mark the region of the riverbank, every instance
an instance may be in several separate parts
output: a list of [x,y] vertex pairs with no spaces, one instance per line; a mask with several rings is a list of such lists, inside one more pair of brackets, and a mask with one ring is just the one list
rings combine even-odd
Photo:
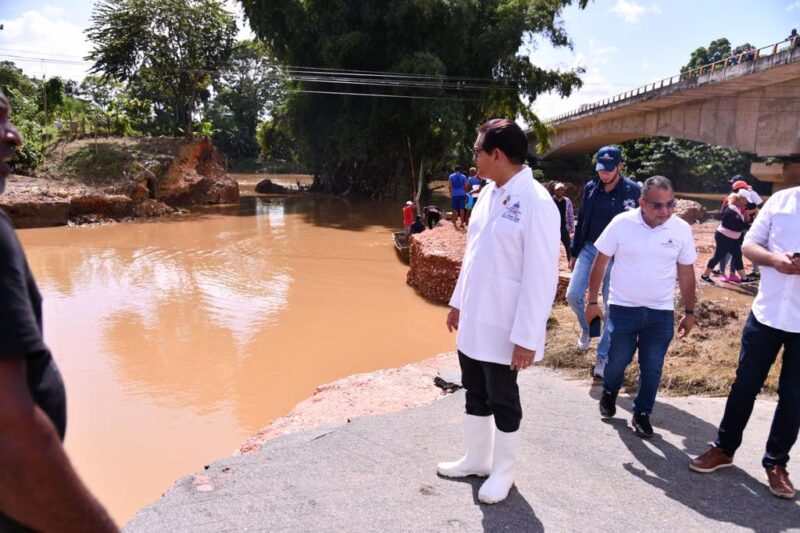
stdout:
[[46,153],[46,162],[37,169],[35,176],[10,175],[7,184],[7,191],[0,199],[0,207],[7,212],[17,228],[28,228],[86,224],[160,217],[185,213],[188,207],[197,205],[238,203],[239,185],[228,176],[224,157],[207,139],[188,143],[182,139],[161,137],[157,138],[115,138],[83,139],[70,142],[59,142],[49,147]]
[[[297,405],[286,415],[277,419],[242,444],[237,453],[252,453],[258,451],[265,442],[275,437],[324,425],[342,423],[351,418],[390,413],[436,401],[444,396],[444,392],[432,383],[436,376],[458,376],[459,370],[455,352],[435,356],[416,364],[353,376],[317,387],[313,396]],[[756,288],[722,284],[717,288],[699,285],[695,328],[687,338],[674,340],[668,352],[659,394],[672,396],[726,396],[730,388],[738,362],[739,340]],[[545,358],[541,364],[560,371],[565,376],[589,382],[588,372],[596,357],[595,347],[585,352],[579,351],[575,345],[579,330],[574,314],[564,303],[562,294],[554,307],[548,330]],[[451,224],[444,224],[415,238],[416,249],[412,248],[412,270],[415,256],[421,262],[422,244],[428,247],[428,255],[434,256],[437,264],[419,268],[429,277],[434,277],[442,262],[455,263],[459,247],[463,250],[465,232],[453,228]],[[719,222],[709,221],[691,225],[699,255],[695,267],[698,276],[713,251],[713,234]],[[635,391],[637,385],[638,365],[635,361],[626,372],[625,390]],[[764,389],[768,395],[776,392],[780,365],[778,361],[770,373]],[[431,283],[432,291],[425,294],[440,294],[442,284],[454,283],[445,271],[439,275],[446,282]],[[561,251],[560,276],[568,282],[570,275],[565,254]],[[441,319],[443,329],[446,311],[443,307]]]
[[631,397],[620,395],[617,418],[602,420],[596,411],[600,388],[568,379],[547,368],[535,367],[519,374],[520,395],[525,409],[514,486],[505,502],[488,506],[476,502],[482,478],[447,479],[436,475],[435,463],[460,457],[464,449],[461,425],[464,397],[462,390],[429,405],[390,414],[352,419],[347,424],[329,425],[268,440],[257,453],[224,458],[180,479],[156,502],[144,508],[123,528],[127,532],[174,531],[243,531],[268,529],[278,531],[588,531],[738,531],[742,530],[785,531],[796,527],[800,501],[785,501],[769,494],[760,460],[775,405],[773,400],[757,400],[735,467],[704,476],[686,468],[690,459],[706,450],[724,408],[723,398],[658,398],[653,415],[656,437],[645,442],[630,430]]

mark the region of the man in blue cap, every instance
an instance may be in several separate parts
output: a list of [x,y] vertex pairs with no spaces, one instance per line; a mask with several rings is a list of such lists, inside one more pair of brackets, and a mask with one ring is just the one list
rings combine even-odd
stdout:
[[[596,166],[597,176],[585,185],[576,228],[570,251],[570,260],[569,264],[572,275],[566,294],[567,302],[575,313],[581,328],[581,335],[577,342],[578,349],[585,352],[590,346],[590,329],[585,316],[585,294],[588,288],[591,267],[597,253],[594,243],[613,218],[620,213],[637,208],[641,190],[636,182],[621,175],[622,155],[620,148],[616,146],[604,146],[596,153]],[[597,361],[591,372],[594,377],[602,378],[610,343],[607,319],[597,348]],[[603,301],[607,307],[610,275],[613,265],[613,258],[608,267],[603,282]]]

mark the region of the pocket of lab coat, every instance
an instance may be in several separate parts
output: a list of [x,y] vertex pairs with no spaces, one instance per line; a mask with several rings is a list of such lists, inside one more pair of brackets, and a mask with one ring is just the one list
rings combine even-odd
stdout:
[[480,309],[479,315],[480,321],[486,324],[511,331],[516,314],[520,288],[520,283],[511,279],[490,275],[486,281],[487,282],[485,304]]

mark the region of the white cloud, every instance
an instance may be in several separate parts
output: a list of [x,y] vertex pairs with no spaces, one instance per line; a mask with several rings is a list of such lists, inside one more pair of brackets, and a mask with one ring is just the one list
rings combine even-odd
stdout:
[[653,4],[648,7],[646,7],[633,1],[623,0],[617,0],[616,4],[608,10],[618,15],[627,23],[637,23],[639,20],[645,13],[650,12],[656,15],[661,15],[661,9],[657,4]]
[[800,10],[800,0],[795,0],[786,7],[786,11],[799,10]]
[[38,77],[44,75],[48,77],[59,76],[80,81],[92,63],[81,60],[89,52],[90,46],[82,29],[64,19],[65,10],[48,6],[39,11],[27,11],[15,19],[0,20],[5,29],[0,33],[0,60],[11,60],[28,75]]

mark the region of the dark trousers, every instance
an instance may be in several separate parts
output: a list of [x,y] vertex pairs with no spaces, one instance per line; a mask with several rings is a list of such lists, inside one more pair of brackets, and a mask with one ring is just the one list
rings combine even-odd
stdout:
[[735,379],[730,392],[716,442],[716,446],[722,449],[727,455],[732,456],[741,444],[743,432],[752,412],[755,399],[762,387],[781,347],[784,351],[778,391],[778,400],[762,463],[765,468],[777,465],[785,467],[789,460],[789,453],[798,436],[800,425],[800,333],[793,333],[773,328],[759,322],[751,312],[747,320],[742,334],[739,361]]
[[707,267],[713,269],[726,255],[730,253],[732,257],[732,266],[736,271],[744,269],[742,254],[742,241],[739,239],[732,239],[724,235],[716,230],[715,235],[716,247],[714,255],[707,263]]
[[565,248],[568,260],[570,256],[570,251],[571,241],[569,233],[566,227],[562,225],[561,230],[561,241]]
[[522,414],[517,378],[518,372],[511,370],[509,365],[478,361],[470,358],[459,350],[458,354],[462,373],[462,384],[466,390],[466,413],[475,416],[495,416],[495,424],[498,429],[504,432],[513,432],[519,430]]

